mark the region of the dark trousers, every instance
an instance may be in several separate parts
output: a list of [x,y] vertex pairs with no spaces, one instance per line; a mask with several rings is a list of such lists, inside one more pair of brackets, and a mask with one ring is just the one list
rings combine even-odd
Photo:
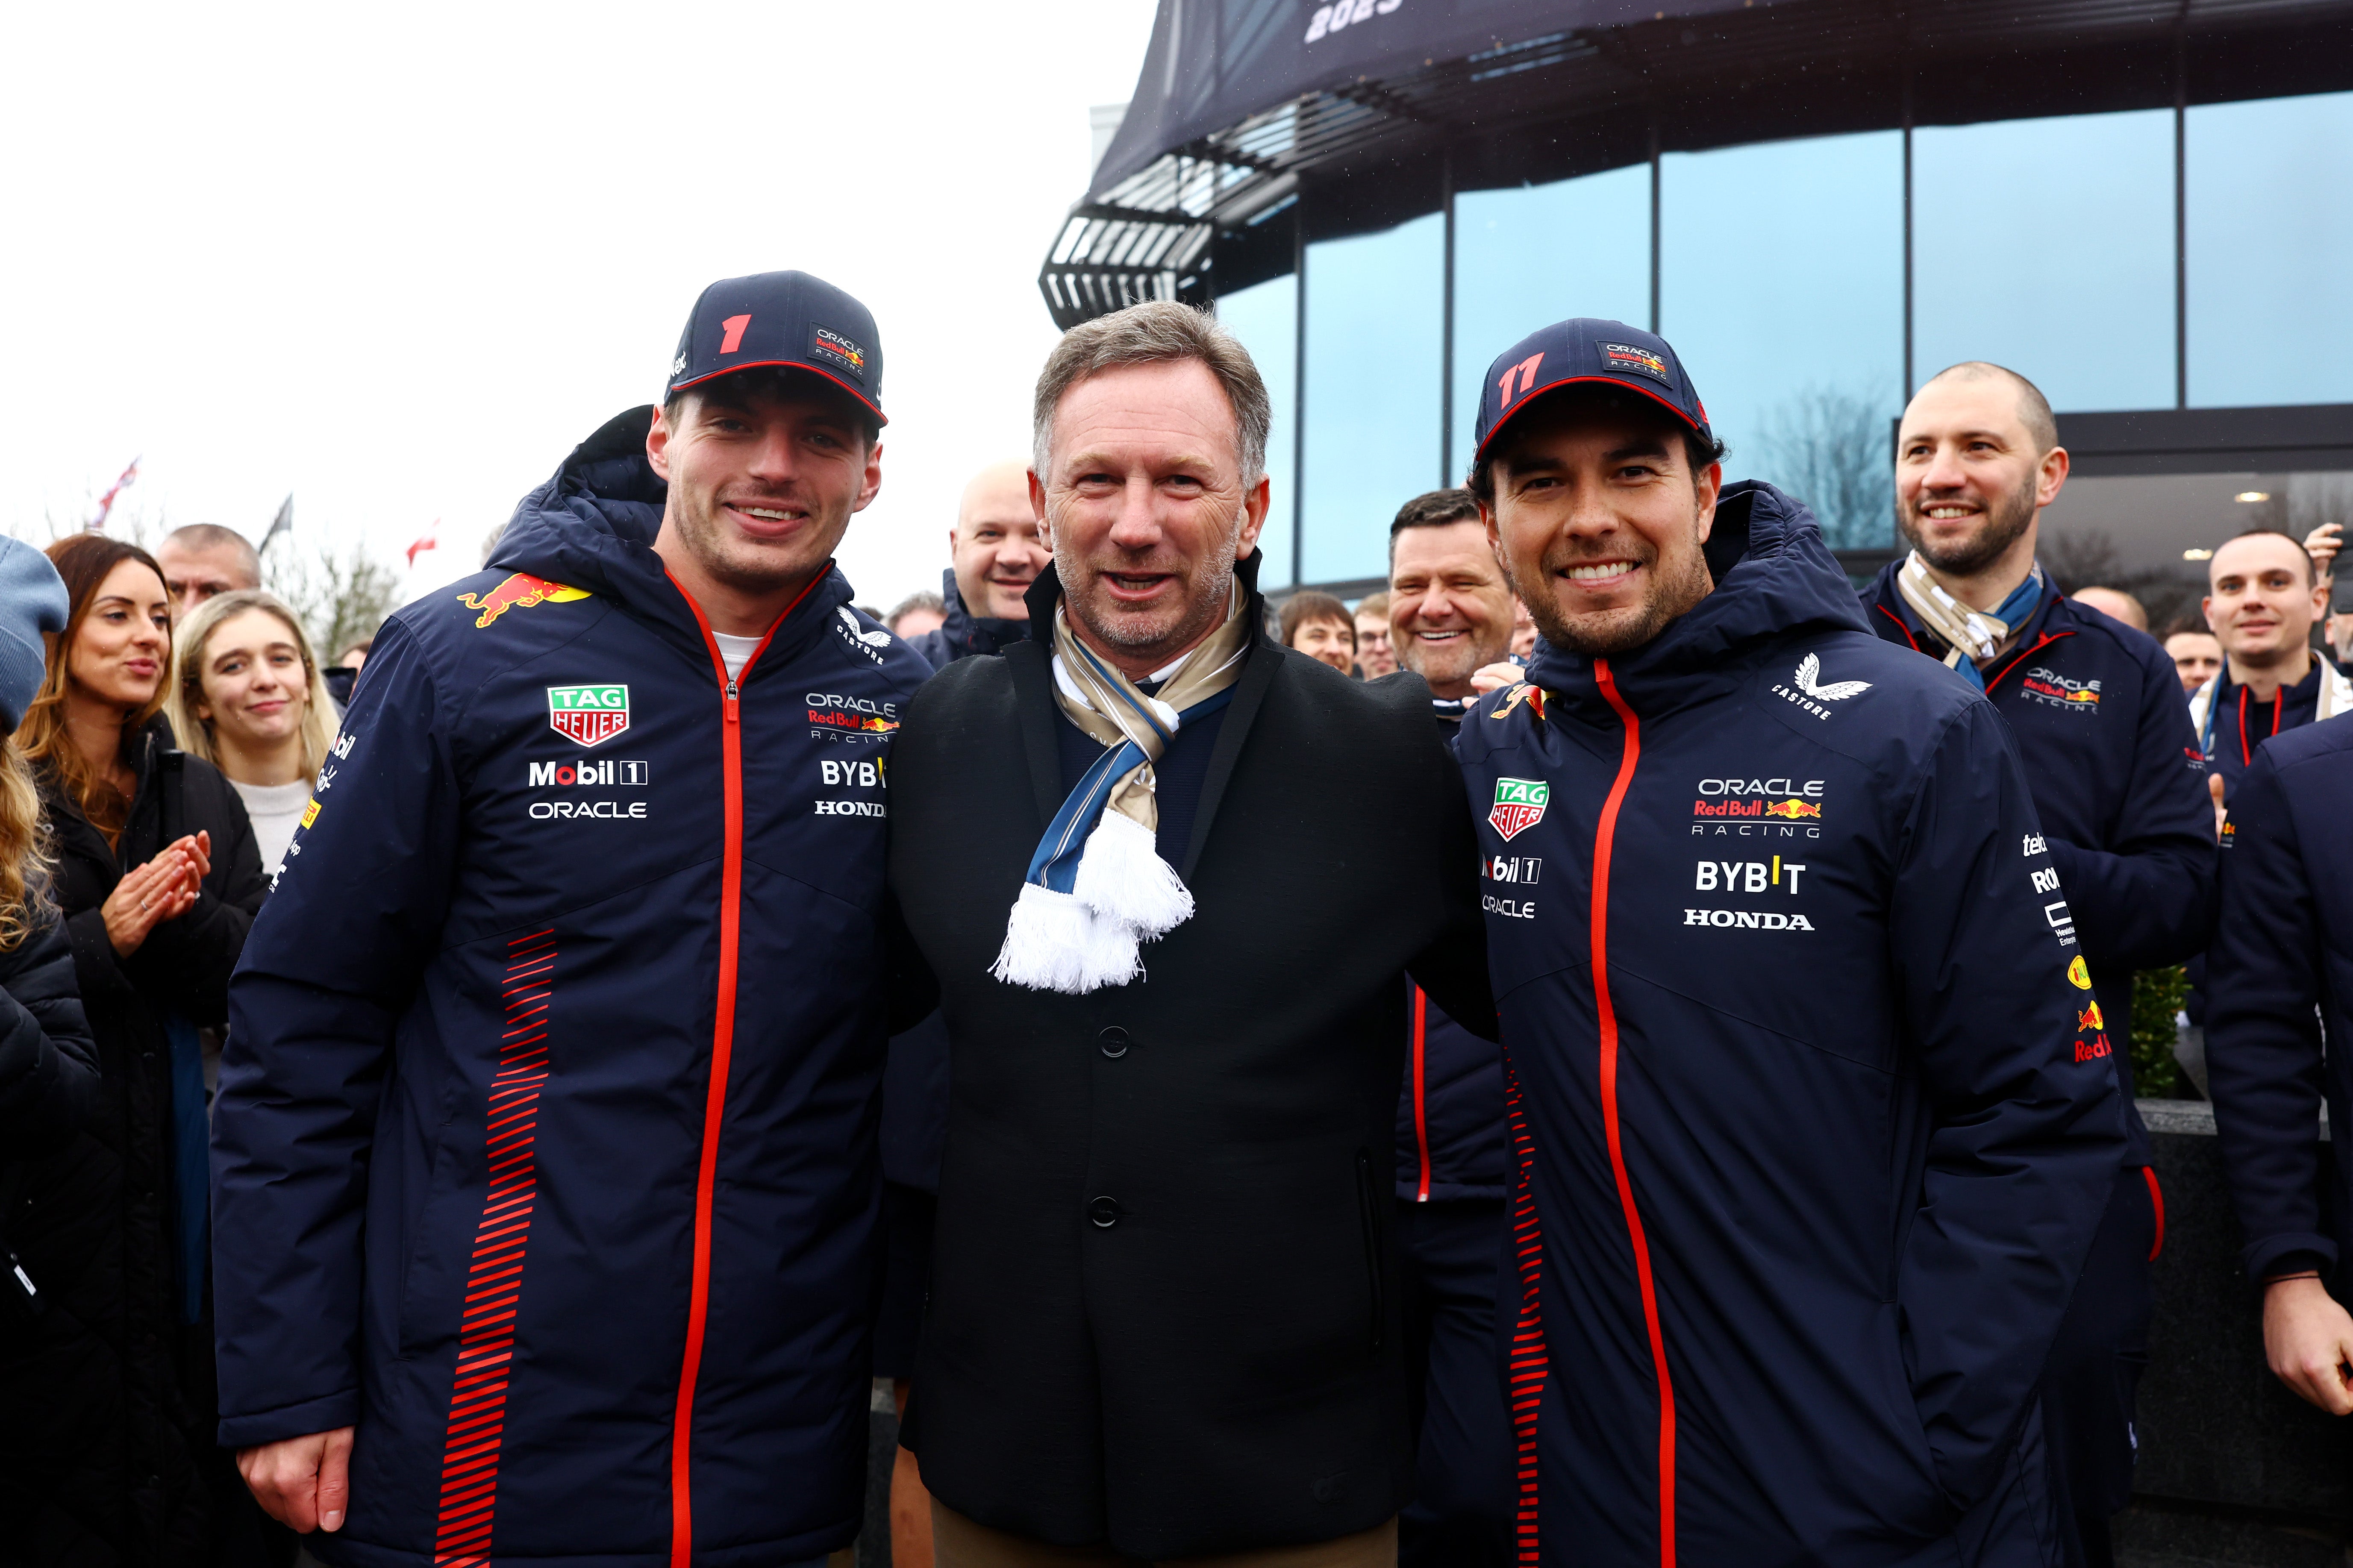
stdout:
[[1410,1409],[1417,1442],[1417,1490],[1399,1516],[1400,1568],[1499,1568],[1510,1561],[1514,1442],[1504,1394],[1503,1362],[1496,1337],[1497,1281],[1504,1261],[1504,1206],[1502,1199],[1468,1199],[1425,1203],[1398,1201],[1397,1219]]
[[2134,1422],[2137,1381],[2147,1363],[2151,1305],[2151,1255],[2158,1241],[2158,1202],[2151,1173],[2134,1166],[2121,1172],[2047,1361],[2042,1388],[2050,1481],[2069,1568],[2111,1568],[2110,1521],[2130,1500],[2137,1441]]

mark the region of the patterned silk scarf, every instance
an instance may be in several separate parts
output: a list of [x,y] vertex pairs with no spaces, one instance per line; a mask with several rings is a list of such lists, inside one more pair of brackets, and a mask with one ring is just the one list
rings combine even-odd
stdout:
[[1979,611],[1962,604],[1935,582],[1919,552],[1914,550],[1899,571],[1897,584],[1902,596],[1927,628],[1949,645],[1944,663],[1983,689],[1982,664],[1995,658],[2015,627],[2029,619],[2040,601],[2046,578],[2037,562],[2025,581],[1993,612]]
[[1064,717],[1106,749],[1071,791],[1034,852],[992,973],[1003,983],[1075,994],[1128,983],[1141,973],[1138,945],[1176,928],[1193,913],[1193,899],[1179,876],[1156,852],[1157,811],[1154,766],[1179,730],[1229,703],[1250,641],[1244,589],[1234,584],[1225,623],[1174,667],[1152,696],[1082,643],[1070,626],[1066,605],[1055,608],[1052,660],[1056,701]]

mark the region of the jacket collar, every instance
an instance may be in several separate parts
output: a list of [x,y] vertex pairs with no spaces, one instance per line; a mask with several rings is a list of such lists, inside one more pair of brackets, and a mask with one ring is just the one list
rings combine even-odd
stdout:
[[[1715,587],[1710,595],[1642,647],[1607,658],[1614,684],[1624,699],[1643,717],[1715,700],[1745,683],[1754,661],[1788,638],[1800,634],[1868,630],[1851,583],[1822,541],[1818,525],[1806,505],[1768,484],[1751,479],[1725,488],[1704,553]],[[1567,703],[1583,721],[1614,728],[1617,721],[1595,682],[1593,658],[1541,642],[1530,665],[1530,680]]]
[[996,655],[1030,635],[1029,620],[974,616],[962,599],[954,567],[943,571],[942,599],[944,617],[941,631],[947,645],[962,657]]
[[[652,470],[644,450],[646,434],[656,410],[648,404],[627,411],[602,425],[568,456],[552,477],[521,501],[492,552],[491,569],[525,572],[617,601],[632,616],[659,627],[702,663],[709,657],[694,611],[652,547],[666,508],[667,483]],[[754,674],[775,668],[817,638],[852,599],[852,589],[838,568],[828,562],[821,579],[787,615]]]
[[[1949,647],[1920,622],[1897,584],[1897,575],[1903,567],[1902,556],[1880,570],[1870,590],[1873,619],[1883,613],[1903,627],[1917,650],[1941,658]],[[1995,661],[1997,667],[2022,648],[2031,647],[2051,633],[2077,631],[2083,627],[2064,596],[2046,579],[2046,589],[2034,611],[2014,632],[2009,647]],[[1874,636],[1881,629],[1873,625]]]

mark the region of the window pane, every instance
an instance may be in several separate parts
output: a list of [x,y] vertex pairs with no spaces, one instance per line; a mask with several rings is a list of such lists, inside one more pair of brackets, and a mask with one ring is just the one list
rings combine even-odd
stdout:
[[1307,247],[1306,443],[1303,480],[1304,545],[1297,574],[1302,581],[1324,582],[1385,575],[1388,524],[1404,501],[1440,483],[1440,421],[1444,234],[1442,215],[1433,214],[1380,233],[1311,244]]
[[1767,479],[1810,502],[1832,545],[1884,545],[1893,538],[1891,421],[1902,407],[1902,133],[1878,132],[1669,155],[1662,161],[1662,327],[1692,376],[1716,434],[1733,448],[1725,477]]
[[1264,556],[1259,580],[1262,589],[1284,586],[1293,583],[1293,544],[1294,430],[1296,415],[1296,279],[1287,274],[1220,298],[1216,304],[1219,319],[1248,348],[1265,384],[1273,409],[1265,462],[1271,482],[1271,506],[1259,545]]
[[1578,316],[1606,318],[1644,327],[1649,321],[1649,166],[1645,164],[1538,186],[1461,193],[1457,195],[1452,455],[1446,472],[1458,483],[1470,467],[1482,380],[1493,359],[1531,332],[1552,322]]
[[2353,401],[2353,92],[2216,105],[2189,110],[2186,124],[2189,396],[2198,405],[2284,405]]
[[2173,124],[2170,110],[1919,129],[1915,135],[1915,375],[1923,381],[1955,362],[1986,359],[2024,374],[2062,411],[2172,407],[2176,401]]

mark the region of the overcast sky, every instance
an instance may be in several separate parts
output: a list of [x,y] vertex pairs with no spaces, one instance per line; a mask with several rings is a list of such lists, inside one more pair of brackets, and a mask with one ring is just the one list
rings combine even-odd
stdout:
[[1088,106],[1128,98],[1151,30],[1152,0],[1029,0],[886,5],[771,2],[765,5],[58,5],[15,13],[0,80],[9,239],[0,264],[0,520],[9,532],[46,542],[47,519],[76,521],[134,456],[142,471],[121,505],[170,524],[218,521],[258,537],[288,491],[310,542],[364,537],[392,562],[438,517],[440,549],[418,556],[410,597],[475,569],[479,540],[582,438],[616,412],[657,398],[686,312],[702,284],[720,277],[798,267],[846,288],[874,311],[886,360],[884,488],[851,526],[841,560],[862,601],[881,605],[936,582],[961,482],[984,462],[1025,452],[1028,390],[1055,334],[1034,279],[1089,170]]

